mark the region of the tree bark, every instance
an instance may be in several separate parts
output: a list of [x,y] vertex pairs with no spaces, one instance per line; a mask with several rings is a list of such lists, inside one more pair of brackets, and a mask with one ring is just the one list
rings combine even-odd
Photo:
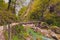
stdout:
[[8,28],[8,40],[11,40],[11,27],[9,23]]
[[11,2],[11,0],[9,0],[8,4],[8,8],[7,9],[9,10]]

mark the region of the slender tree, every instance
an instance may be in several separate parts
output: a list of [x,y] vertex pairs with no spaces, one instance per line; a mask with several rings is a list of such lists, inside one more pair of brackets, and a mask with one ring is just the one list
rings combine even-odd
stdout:
[[30,0],[29,4],[28,4],[27,8],[23,14],[22,16],[21,14],[21,18],[23,15],[23,19],[25,19],[26,15],[27,16],[31,9],[32,3],[33,5],[34,0]]
[[11,2],[11,0],[9,0],[8,5],[8,10],[9,10]]

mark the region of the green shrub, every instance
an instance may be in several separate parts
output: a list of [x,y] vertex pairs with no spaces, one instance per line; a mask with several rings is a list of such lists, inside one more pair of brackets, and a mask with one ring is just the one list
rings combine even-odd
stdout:
[[18,22],[17,17],[16,18],[15,14],[13,14],[9,11],[4,10],[0,10],[0,25],[9,24],[9,23]]
[[46,20],[46,23],[50,25],[54,23],[53,20]]

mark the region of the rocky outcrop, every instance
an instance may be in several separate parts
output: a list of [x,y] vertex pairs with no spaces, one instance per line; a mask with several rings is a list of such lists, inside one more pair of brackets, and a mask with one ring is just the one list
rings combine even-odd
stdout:
[[43,35],[49,38],[53,38],[55,40],[60,40],[60,33],[58,37],[58,34],[57,34],[51,30],[50,29],[46,30],[48,29],[43,29],[36,27],[30,27],[32,28],[36,31],[34,32],[39,32]]
[[60,28],[53,28],[55,29],[50,29],[57,34],[60,34]]

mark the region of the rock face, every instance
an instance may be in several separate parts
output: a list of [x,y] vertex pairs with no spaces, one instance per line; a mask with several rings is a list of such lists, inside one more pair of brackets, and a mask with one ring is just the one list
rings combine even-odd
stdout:
[[57,34],[60,34],[60,28],[56,28],[51,30]]
[[5,40],[3,32],[3,26],[1,26],[0,29],[0,40]]
[[[52,38],[56,40],[60,40],[60,28],[52,29],[54,30],[50,29],[45,29],[47,28],[44,29],[37,27],[36,28],[34,24],[30,24],[26,25],[22,25],[26,27],[25,28],[31,27],[29,28],[32,28],[35,32],[39,32],[44,36],[48,38]],[[5,40],[3,32],[3,26],[1,26],[0,29],[0,40]],[[25,40],[29,40],[33,37],[29,37]],[[18,24],[18,23],[17,22],[17,24]],[[14,23],[14,25],[15,25],[15,24]],[[28,26],[29,27],[27,27],[27,26]]]
[[[32,28],[35,32],[39,32],[44,36],[46,36],[48,38],[53,38],[55,40],[60,40],[60,28],[52,29],[54,30],[50,29],[48,29],[44,28],[46,29],[42,28],[36,27],[32,25],[32,26],[29,27]],[[26,24],[26,26],[27,26],[27,25]],[[29,26],[29,25],[28,24],[28,26]]]
[[[36,32],[40,32],[41,34],[49,38],[53,38],[55,40],[60,40],[60,34],[56,34],[56,33],[49,29],[47,30],[48,29],[43,29],[36,27],[32,27]],[[58,37],[58,35],[59,35],[59,36]]]
[[3,33],[3,31],[0,31],[0,40],[5,40]]

